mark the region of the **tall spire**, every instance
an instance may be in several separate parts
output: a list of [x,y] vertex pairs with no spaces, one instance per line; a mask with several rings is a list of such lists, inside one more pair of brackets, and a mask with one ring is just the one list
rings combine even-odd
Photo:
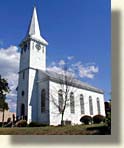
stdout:
[[28,35],[36,35],[40,36],[40,32],[38,20],[37,16],[36,7],[35,5],[34,8],[33,13],[31,21],[28,32]]
[[46,45],[48,45],[47,41],[44,40],[40,34],[40,31],[38,19],[37,15],[36,6],[34,5],[33,13],[32,16],[29,26],[27,34],[27,36],[40,41],[42,43]]

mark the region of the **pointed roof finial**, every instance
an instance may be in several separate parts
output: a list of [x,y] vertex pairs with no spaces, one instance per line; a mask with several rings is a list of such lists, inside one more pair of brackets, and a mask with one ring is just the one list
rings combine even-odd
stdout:
[[32,38],[36,39],[43,43],[43,44],[48,45],[48,43],[44,40],[40,34],[40,29],[37,15],[36,6],[34,5],[32,17],[30,22],[28,30],[27,35],[28,36]]
[[31,35],[36,35],[34,34],[39,35],[40,35],[40,31],[38,19],[37,14],[36,7],[34,6],[33,12],[31,20],[29,27],[28,34]]
[[36,7],[36,0],[34,0],[34,7]]

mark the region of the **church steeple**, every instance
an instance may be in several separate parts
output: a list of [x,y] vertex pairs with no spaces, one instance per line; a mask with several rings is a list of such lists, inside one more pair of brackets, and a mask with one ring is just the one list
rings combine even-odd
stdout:
[[19,45],[21,49],[20,62],[19,75],[18,90],[17,109],[17,116],[21,117],[22,116],[26,119],[29,124],[32,121],[37,121],[39,117],[39,113],[38,112],[39,108],[38,104],[39,104],[38,96],[38,92],[37,88],[39,88],[38,79],[40,75],[39,76],[39,71],[46,71],[46,48],[48,44],[43,38],[40,33],[40,29],[37,15],[36,6],[34,6],[33,13],[30,22],[29,27],[27,33],[25,37],[22,41],[20,45]]
[[36,6],[34,6],[32,17],[29,25],[28,30],[26,37],[26,38],[29,37],[36,40],[40,41],[42,44],[47,45],[48,45],[47,41],[44,40],[40,33],[40,29],[37,15]]
[[46,70],[46,47],[48,44],[46,40],[41,36],[39,24],[37,15],[36,6],[34,6],[33,11],[33,12],[28,29],[28,30],[25,37],[22,41],[19,46],[20,46],[21,50],[20,67],[20,71],[29,67],[31,67],[35,69],[44,70]]
[[28,30],[28,32],[27,32],[29,36],[35,35],[36,36],[40,36],[40,31],[38,19],[37,17],[36,6],[34,6],[33,13],[30,24]]

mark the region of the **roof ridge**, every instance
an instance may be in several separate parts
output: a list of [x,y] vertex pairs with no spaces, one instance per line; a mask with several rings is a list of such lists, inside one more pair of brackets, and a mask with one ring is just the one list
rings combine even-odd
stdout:
[[[100,89],[85,82],[82,82],[81,80],[74,78],[74,81],[72,82],[68,82],[71,84],[68,84],[76,87],[81,88],[88,90],[95,91],[95,92],[104,93],[103,90]],[[44,73],[48,76],[50,80],[58,82],[60,82],[64,83],[64,80],[61,78],[64,78],[60,76],[63,74],[60,74],[54,71],[49,70],[45,70],[47,71],[39,70]]]

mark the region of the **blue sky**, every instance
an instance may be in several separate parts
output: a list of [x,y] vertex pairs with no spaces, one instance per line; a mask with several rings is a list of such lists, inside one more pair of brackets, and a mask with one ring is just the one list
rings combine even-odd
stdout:
[[[81,80],[100,88],[105,91],[105,99],[108,100],[110,99],[111,85],[111,40],[110,36],[111,32],[111,23],[110,25],[111,19],[111,11],[110,0],[36,0],[38,14],[41,31],[41,35],[48,41],[49,45],[47,48],[47,65],[49,66],[52,62],[57,63],[58,61],[67,59],[68,56],[74,56],[73,61],[70,61],[70,64],[80,62],[85,68],[87,65],[94,66],[98,69],[94,74],[93,78],[83,77],[80,78]],[[29,23],[32,13],[33,6],[34,4],[34,0],[20,0],[22,1],[15,0],[11,1],[9,0],[0,1],[0,49],[12,49],[8,47],[14,46],[16,48],[26,34]]]

